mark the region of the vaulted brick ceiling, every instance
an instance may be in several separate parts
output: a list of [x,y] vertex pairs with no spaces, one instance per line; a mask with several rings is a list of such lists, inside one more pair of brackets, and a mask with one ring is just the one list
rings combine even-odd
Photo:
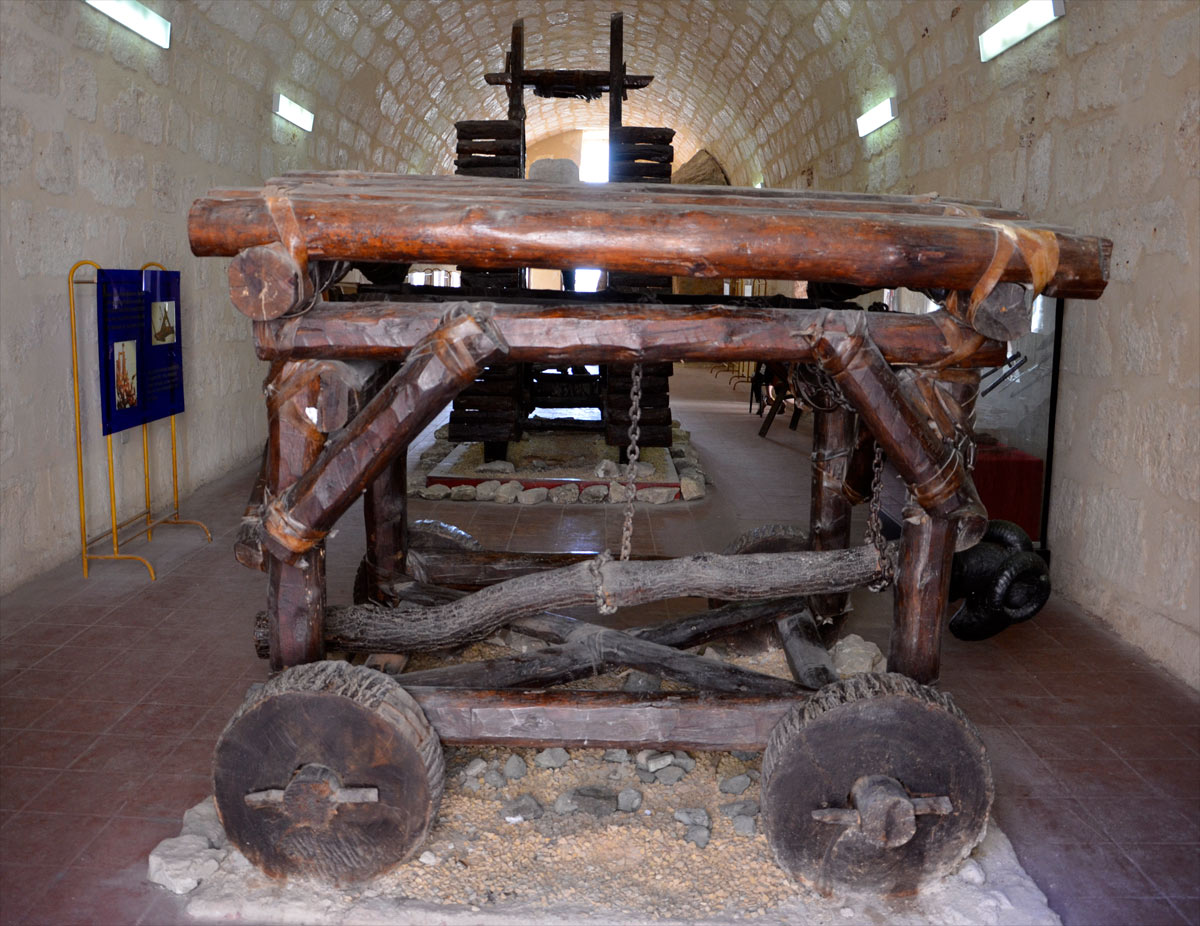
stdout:
[[[485,85],[483,74],[502,69],[514,19],[525,19],[527,67],[607,69],[610,13],[624,12],[625,58],[630,72],[656,75],[651,87],[631,93],[625,105],[625,124],[676,128],[676,165],[705,147],[727,166],[735,182],[748,183],[761,176],[765,163],[804,146],[803,135],[819,114],[808,108],[812,87],[832,71],[851,68],[849,48],[863,46],[862,35],[847,43],[861,19],[886,18],[885,5],[813,0],[653,0],[606,3],[595,0],[500,0],[480,3],[455,0],[410,0],[393,4],[376,0],[320,0],[316,4],[263,1],[255,18],[256,43],[272,50],[279,73],[322,108],[333,104],[345,118],[329,151],[330,167],[339,160],[360,161],[362,141],[369,140],[373,168],[449,173],[453,156],[454,121],[466,118],[503,118],[507,104],[502,89]],[[589,102],[539,99],[528,93],[527,138],[531,143],[566,130],[607,125],[607,99]],[[235,14],[219,1],[207,9],[211,19],[226,19]]]

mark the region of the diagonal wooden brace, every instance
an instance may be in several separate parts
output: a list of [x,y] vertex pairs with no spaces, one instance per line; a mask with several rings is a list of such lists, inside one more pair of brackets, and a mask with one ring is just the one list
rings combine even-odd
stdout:
[[911,490],[918,504],[935,519],[946,519],[956,524],[956,549],[967,549],[979,541],[987,527],[987,517],[961,455],[935,432],[920,413],[902,383],[873,342],[866,323],[866,313],[841,313],[823,313],[812,326],[813,352],[820,365],[832,375]]
[[284,493],[266,504],[263,519],[263,542],[273,556],[292,563],[319,542],[360,494],[460,390],[475,378],[485,363],[507,347],[489,320],[464,314],[449,317],[415,347],[402,367],[338,435],[329,440],[314,464]]

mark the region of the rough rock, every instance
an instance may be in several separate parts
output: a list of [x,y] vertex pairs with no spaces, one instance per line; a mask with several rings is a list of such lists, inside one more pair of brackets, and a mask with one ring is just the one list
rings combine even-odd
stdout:
[[671,753],[656,752],[652,752],[643,759],[643,754],[639,752],[638,761],[639,766],[643,767],[652,772],[656,772],[672,764],[674,758]]
[[711,820],[706,810],[702,808],[690,808],[688,809],[679,809],[674,812],[674,819],[689,826],[702,826],[711,830]]
[[674,784],[681,780],[685,774],[684,769],[674,765],[661,769],[655,773],[655,780],[661,784]]
[[471,501],[476,499],[477,495],[477,491],[475,485],[465,484],[452,487],[449,494],[450,499],[456,501]]
[[150,854],[147,879],[177,894],[187,893],[195,889],[202,880],[214,874],[227,854],[227,850],[211,848],[208,840],[204,835],[190,834],[166,839],[159,843]]
[[180,835],[197,835],[204,838],[211,849],[223,849],[227,847],[228,843],[224,828],[217,813],[214,801],[211,797],[186,811],[183,818],[183,826]]
[[557,797],[554,803],[553,808],[556,814],[561,815],[567,815],[575,812],[580,808],[575,799],[574,791],[567,791]]
[[706,494],[704,477],[693,470],[685,474],[680,474],[680,493],[683,500],[688,501],[703,498]]
[[540,818],[544,813],[544,808],[531,794],[525,793],[512,800],[505,803],[501,814],[507,822],[513,824]]
[[560,747],[554,747],[543,750],[535,755],[534,764],[541,768],[555,769],[563,767],[569,760],[569,755],[566,750]]
[[643,801],[643,793],[633,788],[629,788],[619,791],[617,805],[619,811],[628,812],[635,812],[640,808]]
[[448,486],[440,484],[435,484],[418,489],[417,493],[421,498],[431,500],[440,500],[449,496],[451,490]]
[[579,811],[598,817],[610,815],[616,811],[618,804],[618,796],[610,790],[596,786],[584,786],[573,790],[573,799]]
[[719,789],[722,793],[728,793],[737,795],[742,793],[751,785],[751,780],[749,776],[745,774],[741,774],[720,780]]
[[829,650],[833,666],[840,678],[846,678],[855,674],[867,672],[886,672],[886,661],[879,647],[856,634],[849,634],[836,642]]
[[418,861],[427,866],[433,866],[437,864],[439,860],[437,856],[433,852],[426,850],[419,856]]
[[490,786],[497,789],[503,788],[506,784],[507,780],[503,774],[496,769],[489,769],[484,776],[484,782]]
[[435,439],[439,441],[448,441],[449,431],[448,425],[442,425],[435,430],[434,435]]
[[657,505],[664,504],[671,502],[676,497],[677,491],[674,487],[668,486],[660,486],[656,487],[648,487],[637,490],[636,495],[637,500]]
[[644,769],[636,769],[636,773],[639,780],[646,784],[651,784],[657,781],[656,775]]
[[556,504],[573,504],[580,498],[580,491],[578,485],[574,483],[566,483],[556,486],[549,490],[549,500]]
[[595,468],[594,473],[596,477],[611,479],[617,477],[620,471],[617,463],[611,460],[606,459],[601,461]]
[[481,775],[487,768],[487,762],[481,758],[475,758],[466,766],[463,772],[464,777],[475,778]]
[[733,818],[733,822],[734,830],[737,834],[745,836],[755,836],[757,830],[755,818],[747,815],[738,815]]
[[705,149],[701,149],[685,163],[674,171],[671,178],[673,184],[729,185],[729,179],[719,162]]
[[586,487],[580,491],[579,502],[587,504],[592,504],[603,502],[607,499],[609,489],[607,485],[599,484],[595,484]]
[[523,759],[517,755],[511,755],[506,761],[503,767],[503,773],[506,779],[513,780],[523,778],[527,772],[527,765]]
[[608,502],[616,504],[627,502],[631,496],[629,488],[625,485],[615,481],[611,481],[608,487]]
[[987,878],[986,874],[978,862],[973,859],[967,858],[955,874],[961,880],[969,884],[978,886],[982,885],[986,882]]
[[[635,478],[643,478],[648,477],[654,474],[655,468],[653,464],[643,461],[639,461],[633,465],[634,467]],[[625,464],[620,467],[620,475],[622,479],[628,479],[629,464]]]
[[475,497],[477,501],[493,501],[499,488],[502,484],[497,480],[488,480],[477,485]]
[[685,752],[677,750],[673,752],[673,764],[682,768],[687,772],[693,771],[696,765],[696,761]]
[[744,816],[756,816],[760,811],[759,805],[756,801],[750,800],[743,800],[739,801],[735,801],[720,805],[719,810],[722,814],[729,817]]
[[478,792],[481,786],[481,782],[479,778],[468,778],[463,784],[463,788],[467,791],[474,792]]
[[494,501],[501,504],[512,504],[523,490],[523,488],[520,482],[513,480],[501,485],[495,494]]
[[486,473],[507,474],[515,473],[515,465],[511,462],[507,460],[497,460],[483,463],[475,467],[476,472]]
[[708,844],[711,834],[709,829],[703,826],[698,825],[688,826],[687,832],[684,837],[684,841],[692,843],[702,849]]
[[734,750],[730,754],[735,758],[744,762],[749,762],[757,760],[760,757],[761,753],[753,751]]
[[627,749],[609,749],[604,752],[602,757],[603,761],[613,763],[625,763],[629,761],[629,754]]
[[642,672],[634,669],[627,676],[622,687],[625,692],[653,692],[661,689],[661,677]]
[[546,500],[549,494],[549,490],[544,487],[535,487],[521,491],[517,497],[517,501],[522,505],[536,505]]

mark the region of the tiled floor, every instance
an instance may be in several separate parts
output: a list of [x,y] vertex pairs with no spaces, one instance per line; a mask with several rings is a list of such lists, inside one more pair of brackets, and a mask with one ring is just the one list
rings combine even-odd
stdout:
[[[72,561],[0,600],[0,923],[170,923],[186,921],[180,900],[144,881],[146,854],[160,839],[178,833],[182,812],[209,792],[208,767],[215,739],[249,684],[267,674],[250,643],[251,620],[265,602],[264,578],[233,563],[231,547],[253,472],[244,468],[188,498],[184,516],[205,519],[215,537],[207,546],[194,528],[161,528],[152,544],[138,544],[160,569],[155,584],[136,563],[96,563],[87,581]],[[1076,608],[1056,600],[1034,620],[979,644],[946,639],[942,682],[980,728],[990,748],[997,782],[996,818],[1066,924],[1200,924],[1200,699]],[[755,436],[760,419],[746,414],[746,396],[702,368],[688,367],[674,377],[674,404],[716,483],[703,502],[638,510],[634,551],[674,554],[720,549],[741,531],[766,522],[807,522],[807,425],[791,433],[781,417],[765,440]],[[622,512],[607,507],[504,507],[491,504],[415,502],[409,517],[439,517],[469,530],[489,547],[526,550],[616,548]],[[350,520],[329,545],[329,600],[346,603],[362,546],[362,529]],[[862,592],[850,628],[886,646],[890,605],[887,596]]]

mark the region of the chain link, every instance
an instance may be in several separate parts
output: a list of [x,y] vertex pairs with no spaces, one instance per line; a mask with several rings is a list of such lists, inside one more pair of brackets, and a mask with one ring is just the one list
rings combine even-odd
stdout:
[[638,443],[640,438],[640,405],[642,390],[642,364],[633,364],[631,372],[629,441],[627,449],[626,489],[627,496],[619,558],[623,562],[629,559],[631,551],[636,490],[637,465],[640,452]]
[[874,592],[882,591],[894,581],[894,567],[887,553],[887,546],[882,527],[881,513],[884,451],[877,441],[875,446],[869,515],[866,531],[866,542],[875,547],[877,558],[876,577],[867,587]]

